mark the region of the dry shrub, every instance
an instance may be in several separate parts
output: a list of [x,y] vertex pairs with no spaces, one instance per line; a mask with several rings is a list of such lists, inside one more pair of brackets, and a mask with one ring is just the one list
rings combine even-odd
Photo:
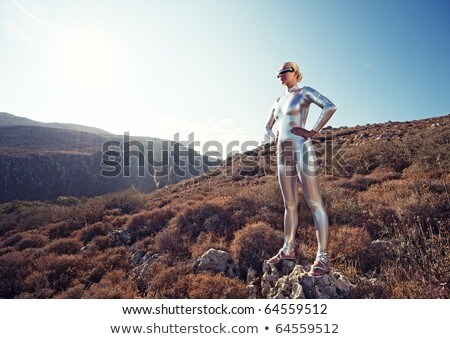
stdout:
[[67,290],[60,292],[54,296],[54,298],[63,299],[81,299],[84,295],[86,289],[84,284],[80,283],[77,284],[67,289]]
[[[431,288],[425,283],[416,277],[413,276],[396,263],[383,268],[381,276],[383,281],[383,285],[389,296],[389,298],[402,299],[411,299],[434,298],[438,297],[435,292],[442,293],[440,289]],[[448,287],[445,295],[440,297],[449,297]]]
[[392,225],[399,223],[412,223],[418,218],[424,220],[437,218],[442,220],[448,213],[448,206],[444,194],[435,194],[430,191],[430,184],[426,179],[420,180],[393,180],[385,182],[379,185],[375,185],[371,187],[365,192],[361,193],[360,198],[366,207],[372,220],[386,227],[385,232],[389,234],[392,233]]
[[193,258],[199,258],[207,251],[211,248],[226,251],[228,250],[228,245],[226,239],[209,232],[202,232],[196,239],[195,243],[191,244],[189,248]]
[[392,281],[390,281],[391,285],[391,298],[400,299],[426,299],[430,298],[426,285],[422,284],[420,281],[408,279],[395,279],[395,283]]
[[426,223],[416,221],[415,223],[398,225],[395,229],[394,237],[397,243],[396,249],[399,260],[410,273],[416,277],[420,277],[421,280],[429,284],[440,285],[446,285],[450,290],[450,230],[447,223],[442,222],[438,222],[437,226],[430,222]]
[[82,225],[89,224],[93,224],[102,221],[105,215],[109,215],[111,210],[119,209],[121,211],[116,213],[116,214],[120,213],[125,214],[134,212],[144,207],[146,198],[133,189],[129,189],[124,191],[116,192],[96,197],[90,198],[85,202],[72,207],[72,214],[77,222]]
[[77,239],[69,238],[65,239],[60,239],[53,241],[46,246],[45,249],[46,251],[55,253],[60,255],[63,254],[75,254],[79,253],[81,248],[83,247],[83,243]]
[[250,192],[245,189],[239,192],[238,194],[234,193],[230,198],[230,207],[229,211],[230,217],[230,227],[226,235],[228,240],[233,238],[235,232],[240,229],[245,225],[249,223],[250,218],[252,218],[259,213],[263,206],[260,203],[257,198],[257,195],[250,194],[251,190]]
[[[354,190],[340,187],[334,182],[327,182],[322,185],[322,196],[329,219],[332,224],[350,224],[355,220],[364,217],[365,206],[360,201],[359,197]],[[312,222],[311,210],[305,210],[301,215],[308,213],[309,215],[306,220]]]
[[72,212],[73,218],[76,223],[80,225],[84,225],[93,224],[102,221],[106,209],[105,205],[104,196],[99,196],[101,197],[96,197],[88,199],[87,201],[81,204],[76,205],[72,207]]
[[108,271],[117,270],[117,269],[126,270],[130,269],[130,265],[131,253],[129,247],[120,246],[118,247],[110,248],[104,251],[97,254],[94,260],[99,264],[103,264]]
[[330,236],[329,247],[329,251],[334,261],[341,262],[361,257],[367,250],[372,240],[367,230],[363,228],[350,227],[346,226],[341,226],[339,227],[334,227],[332,236]]
[[341,179],[339,182],[341,187],[345,188],[346,189],[357,191],[363,191],[368,189],[371,185],[376,184],[381,182],[381,181],[373,177],[356,174],[351,177],[352,178]]
[[446,123],[446,125],[434,128],[429,128],[420,130],[416,133],[411,134],[405,137],[404,142],[408,151],[409,156],[413,162],[419,166],[425,171],[432,169],[439,168],[446,169],[450,168],[450,125]]
[[110,272],[109,272],[101,279],[99,283],[94,285],[84,293],[83,298],[108,299],[130,299],[138,297],[138,291],[134,280],[127,276],[127,273],[122,270],[115,270]]
[[79,233],[78,234],[79,239],[85,244],[86,244],[91,241],[94,237],[101,235],[106,235],[113,230],[112,225],[100,222],[99,222],[96,223],[91,225],[88,225],[81,229]]
[[0,236],[13,229],[17,231],[25,231],[39,228],[43,225],[56,222],[66,217],[68,208],[37,201],[14,201],[8,204],[10,208],[3,208],[4,212],[0,213]]
[[135,251],[139,251],[145,253],[149,252],[150,251],[155,248],[155,244],[154,237],[147,237],[136,241],[137,242],[133,245]]
[[[220,202],[218,203],[214,201],[205,203],[202,202],[186,208],[180,211],[177,215],[172,222],[174,226],[178,228],[181,234],[185,234],[191,241],[195,239],[205,228],[205,221],[209,218],[213,217],[222,212],[224,212],[224,206]],[[226,218],[226,214],[222,213],[222,218]]]
[[397,140],[373,140],[361,145],[352,146],[347,149],[345,153],[346,170],[351,174],[355,173],[360,174],[368,174],[376,168],[380,166],[389,166],[397,172],[400,172],[411,164],[411,160],[404,142]]
[[209,217],[204,221],[203,228],[202,232],[206,231],[215,234],[216,236],[220,236],[230,238],[232,237],[232,230],[229,211],[221,211]]
[[114,238],[110,236],[106,235],[99,235],[92,239],[91,242],[92,246],[101,251],[103,251],[114,246]]
[[156,234],[154,238],[155,244],[155,249],[157,252],[164,253],[171,255],[178,258],[186,258],[190,256],[189,249],[189,242],[185,235],[182,235],[179,229],[173,226],[169,226],[160,232]]
[[130,215],[126,214],[127,215],[105,215],[102,220],[103,222],[108,223],[112,225],[114,229],[119,229],[123,227],[130,219]]
[[19,295],[18,298],[23,299],[46,299],[55,298],[54,293],[54,291],[50,288],[44,288],[34,292],[24,292]]
[[82,252],[83,270],[79,275],[79,280],[88,284],[94,284],[99,282],[108,271],[119,270],[128,271],[131,267],[130,262],[131,254],[128,248],[123,246],[118,247],[108,248],[103,252],[99,252],[96,250],[86,251]]
[[14,298],[22,291],[24,278],[29,275],[31,271],[31,264],[29,258],[22,253],[16,252],[11,252],[0,256],[0,298]]
[[[23,237],[21,233],[16,233],[5,237],[5,238],[0,244],[0,248],[6,247],[13,246],[19,242]],[[8,233],[10,233],[9,231]]]
[[160,262],[164,260],[159,260],[150,265],[150,266],[144,274],[144,283],[146,291],[146,297],[151,299],[156,298],[162,298],[177,299],[186,298],[186,289],[176,283],[181,277],[192,273],[192,264],[184,263],[173,263],[169,266],[168,263]]
[[47,237],[35,231],[32,231],[28,232],[22,233],[22,239],[14,246],[17,250],[21,251],[28,248],[38,248],[42,247],[46,245],[48,241]]
[[399,179],[401,176],[401,174],[397,172],[391,167],[386,165],[382,165],[373,170],[371,173],[365,176],[366,178],[373,179],[379,182],[379,183],[395,179]]
[[235,233],[235,237],[232,242],[230,247],[232,254],[244,271],[252,268],[261,274],[263,260],[267,259],[275,254],[278,249],[282,246],[283,242],[282,232],[273,229],[266,223],[260,222],[255,224],[249,224]]
[[[263,183],[247,189],[248,194],[247,195],[258,202],[259,205],[266,207],[270,210],[278,214],[280,213],[284,213],[284,203],[282,195],[277,178],[275,177],[271,177],[262,182]],[[261,179],[257,181],[258,183]]]
[[23,285],[23,291],[19,297],[22,298],[45,299],[50,298],[54,295],[54,291],[50,284],[50,283],[47,277],[47,273],[42,271],[35,270],[28,275],[24,280]]
[[15,250],[15,248],[11,246],[6,247],[0,248],[0,256],[1,256],[7,253],[14,252]]
[[153,235],[159,232],[165,227],[170,219],[174,216],[175,212],[169,207],[163,207],[165,208],[150,210],[152,211],[144,211],[137,214],[132,215],[131,217],[125,225],[126,228],[138,239],[148,236]]
[[248,295],[245,283],[236,279],[227,277],[222,274],[201,273],[197,274],[191,274],[180,277],[173,288],[180,291],[185,291],[185,298],[196,299],[241,299],[248,298]]
[[272,228],[277,229],[283,229],[284,217],[284,213],[276,212],[269,208],[265,206],[263,206],[258,212],[251,216],[246,219],[246,222],[250,224],[261,222],[265,222],[269,224]]
[[64,238],[70,236],[72,232],[81,228],[83,226],[74,220],[70,219],[66,220],[64,220],[59,222],[47,225],[45,228],[47,232],[50,239]]
[[144,207],[146,200],[145,196],[142,195],[134,189],[132,188],[126,190],[109,194],[102,197],[105,201],[105,209],[120,209],[123,214],[129,214],[138,210]]
[[39,258],[36,263],[36,269],[44,273],[51,289],[56,292],[58,292],[66,289],[71,285],[73,281],[79,274],[83,267],[83,261],[80,256],[72,255],[62,255],[58,256],[53,253],[51,253]]

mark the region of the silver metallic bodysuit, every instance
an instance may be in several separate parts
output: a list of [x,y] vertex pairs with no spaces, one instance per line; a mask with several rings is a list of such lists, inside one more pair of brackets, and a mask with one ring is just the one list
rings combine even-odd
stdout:
[[266,126],[266,133],[272,141],[275,137],[272,128],[276,121],[279,125],[279,133],[277,143],[278,178],[284,201],[285,208],[284,221],[284,246],[282,250],[287,254],[294,250],[295,236],[298,224],[298,213],[297,176],[300,180],[305,198],[312,212],[318,244],[317,256],[326,259],[328,242],[329,223],[320,192],[317,174],[317,161],[313,145],[310,139],[306,139],[291,132],[292,127],[300,127],[304,129],[311,102],[320,107],[322,111],[317,122],[313,128],[314,131],[319,132],[337,109],[332,102],[312,88],[308,87],[300,88],[296,86],[289,89],[286,95],[278,99],[274,104]]

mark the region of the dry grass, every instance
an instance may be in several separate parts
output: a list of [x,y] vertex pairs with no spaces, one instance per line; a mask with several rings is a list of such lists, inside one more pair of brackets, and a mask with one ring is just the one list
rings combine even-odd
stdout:
[[232,299],[247,298],[248,296],[246,286],[243,281],[227,277],[221,274],[214,275],[210,273],[201,273],[197,274],[191,274],[183,276],[176,282],[174,288],[180,291],[184,291],[184,298],[195,299]]

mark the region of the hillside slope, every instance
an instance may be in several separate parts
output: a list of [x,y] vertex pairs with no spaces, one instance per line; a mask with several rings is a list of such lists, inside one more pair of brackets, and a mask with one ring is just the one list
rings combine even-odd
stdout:
[[[255,150],[233,156],[211,172],[144,194],[132,189],[84,200],[66,199],[54,204],[42,202],[11,202],[0,205],[0,298],[263,298],[263,261],[275,253],[281,245],[284,207],[277,181],[274,144],[266,144]],[[431,119],[403,123],[395,122],[330,130],[317,138],[316,147],[321,159],[321,189],[331,224],[329,249],[333,272],[341,272],[353,283],[350,298],[450,298],[450,201],[448,187],[450,176],[450,115]],[[299,185],[299,225],[297,236],[298,263],[308,267],[314,258],[316,249],[315,232],[311,213],[305,202]],[[198,259],[211,248],[228,252],[237,268],[236,276],[209,270],[199,270]]]

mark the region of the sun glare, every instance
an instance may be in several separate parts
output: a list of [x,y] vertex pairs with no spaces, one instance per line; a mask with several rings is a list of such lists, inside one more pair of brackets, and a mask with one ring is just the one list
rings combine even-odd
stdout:
[[111,39],[103,34],[92,32],[94,31],[90,30],[86,32],[81,31],[77,32],[67,32],[61,35],[57,43],[57,49],[55,57],[55,63],[57,75],[60,81],[65,85],[74,89],[91,91],[96,90],[109,89],[117,83],[118,77],[119,62],[116,47]]

